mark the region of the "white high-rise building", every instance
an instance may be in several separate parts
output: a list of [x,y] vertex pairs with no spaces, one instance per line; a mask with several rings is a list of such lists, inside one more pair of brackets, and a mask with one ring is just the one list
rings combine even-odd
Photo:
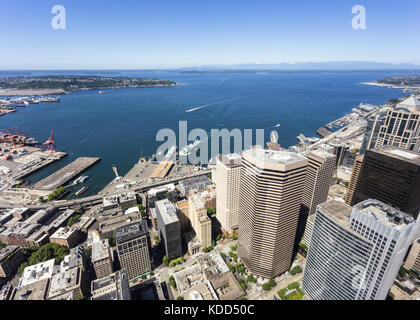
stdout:
[[392,286],[407,251],[414,239],[420,224],[420,220],[416,221],[413,217],[376,200],[366,200],[356,205],[352,208],[344,203],[336,201],[329,201],[318,206],[302,282],[302,286],[309,298],[316,300],[384,300]]
[[212,178],[216,186],[216,217],[225,231],[230,231],[238,226],[239,203],[241,167],[241,156],[237,154],[232,154],[228,155],[220,155],[217,159],[216,165],[213,169],[212,174]]

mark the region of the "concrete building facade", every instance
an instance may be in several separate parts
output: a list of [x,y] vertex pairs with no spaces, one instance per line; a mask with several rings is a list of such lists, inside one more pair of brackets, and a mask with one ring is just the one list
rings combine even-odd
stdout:
[[216,217],[225,231],[230,231],[238,227],[239,204],[240,188],[241,162],[241,156],[237,154],[232,154],[228,155],[220,155],[217,159],[216,165],[212,171],[212,178],[216,186]]
[[150,252],[151,248],[150,237],[146,221],[142,220],[141,222],[121,227],[115,231],[115,237],[117,244],[118,255],[121,266],[121,268],[126,270],[129,279],[132,279],[147,273],[151,271],[151,257]]
[[189,216],[191,221],[191,225],[199,240],[202,248],[208,247],[211,245],[212,237],[212,226],[210,218],[207,215],[207,210],[203,202],[197,194],[193,193],[188,199]]
[[91,259],[97,278],[102,278],[107,276],[113,273],[113,257],[112,252],[110,248],[108,239],[97,241],[92,242],[92,252]]
[[393,108],[388,110],[385,122],[381,127],[375,147],[380,147],[386,145],[398,147],[408,150],[419,152],[420,150],[420,97],[413,95],[397,105]]
[[166,255],[169,260],[176,259],[182,255],[181,234],[180,221],[177,214],[177,207],[173,204],[167,199],[156,201],[156,206],[157,226],[162,240],[165,248]]
[[295,153],[254,148],[243,152],[242,159],[239,224],[238,255],[253,274],[267,278],[272,278],[290,269],[297,227],[302,194],[306,176],[307,158]]

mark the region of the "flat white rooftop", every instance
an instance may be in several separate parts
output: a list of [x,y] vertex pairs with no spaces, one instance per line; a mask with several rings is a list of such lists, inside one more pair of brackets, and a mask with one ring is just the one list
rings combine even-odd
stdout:
[[415,154],[404,151],[403,150],[393,149],[394,150],[389,150],[389,153],[402,157],[408,159],[412,160],[418,158],[419,156]]
[[283,151],[279,151],[264,149],[250,149],[243,152],[246,154],[248,154],[258,160],[270,163],[289,164],[301,161],[306,160],[306,158],[296,153]]
[[25,268],[21,278],[20,280],[19,287],[27,286],[39,281],[50,278],[52,276],[54,267],[55,259],[52,259],[35,265],[29,266]]

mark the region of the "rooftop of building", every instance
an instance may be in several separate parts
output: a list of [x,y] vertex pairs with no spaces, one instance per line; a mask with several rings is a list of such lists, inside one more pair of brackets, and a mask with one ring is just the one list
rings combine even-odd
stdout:
[[188,198],[190,202],[191,200],[192,205],[196,208],[194,209],[201,209],[205,207],[205,206],[202,200],[198,195],[197,193],[194,193]]
[[78,232],[78,229],[70,227],[60,227],[55,233],[50,236],[50,239],[61,239],[66,240],[76,232]]
[[119,198],[121,203],[122,202],[123,202],[136,200],[136,196],[135,192],[131,191],[131,192],[122,193]]
[[206,280],[192,287],[183,294],[184,299],[187,300],[217,300],[217,298],[216,294],[209,281]]
[[293,152],[283,151],[279,151],[255,148],[244,151],[244,155],[248,155],[256,159],[267,163],[282,164],[290,164],[302,161],[306,161],[306,158],[299,154]]
[[348,228],[349,223],[349,219],[351,215],[352,209],[352,207],[343,202],[341,202],[336,200],[332,200],[321,204],[318,206],[318,210],[327,215],[338,223],[342,226]]
[[201,267],[197,264],[186,268],[186,269],[177,272],[173,274],[173,276],[176,282],[178,290],[182,293],[195,286],[202,283],[202,282],[206,280],[201,270]]
[[127,273],[123,270],[120,270],[103,278],[92,281],[91,286],[92,295],[94,300],[130,300],[130,292]]
[[157,201],[156,204],[156,208],[158,212],[162,218],[165,224],[165,225],[175,223],[179,221],[177,214],[177,210],[176,206],[167,199],[162,199],[164,200]]
[[184,199],[185,200],[178,201],[176,204],[179,209],[182,210],[188,209],[189,203],[188,205],[188,200]]
[[20,250],[20,248],[16,246],[6,246],[5,248],[1,249],[0,250],[0,262],[4,262],[2,261],[5,260],[12,254],[13,254],[19,250]]
[[410,97],[404,100],[398,104],[397,103],[396,108],[401,108],[408,109],[408,111],[413,112],[420,112],[420,96],[412,95]]
[[19,287],[21,287],[26,286],[41,280],[48,279],[52,276],[54,268],[55,259],[52,259],[38,264],[26,267],[23,272],[22,276],[20,280]]
[[78,267],[64,270],[60,270],[52,276],[50,283],[50,287],[48,295],[49,298],[59,295],[61,295],[68,291],[80,286],[82,268]]
[[110,196],[105,196],[103,199],[103,203],[104,207],[118,205],[118,201],[119,197],[118,195],[108,195]]
[[242,288],[236,278],[232,272],[228,271],[211,280],[210,281],[220,300],[236,300],[245,295],[246,293]]
[[124,226],[119,228],[115,230],[115,236],[117,243],[120,243],[134,239],[144,235],[148,233],[148,231],[147,224],[145,220],[141,220],[140,222]]
[[335,158],[336,156],[332,153],[328,152],[324,149],[315,149],[317,150],[312,150],[307,154],[313,154],[320,157],[325,158]]
[[366,152],[374,152],[382,154],[386,156],[390,157],[407,162],[417,165],[420,165],[420,153],[393,146],[381,146],[381,147],[373,149],[374,150],[369,150]]
[[43,300],[47,297],[46,296],[48,289],[49,280],[48,278],[25,286],[23,286],[17,289],[14,295],[13,300],[32,300],[36,301]]
[[103,239],[105,240],[95,241],[92,244],[92,250],[91,257],[92,263],[108,258],[110,258],[110,250],[109,243],[108,239]]
[[355,209],[369,217],[373,217],[382,224],[388,227],[394,228],[395,227],[404,227],[409,224],[415,223],[415,219],[411,216],[382,202],[377,200],[370,199],[362,202],[354,206],[354,210]]
[[72,209],[68,209],[63,212],[58,214],[55,218],[51,223],[51,226],[57,227],[61,225],[70,217],[75,214],[76,211]]
[[203,184],[210,184],[212,183],[210,179],[205,175],[201,175],[196,177],[190,178],[183,180],[180,181],[179,184],[185,187],[192,187],[198,184],[198,185]]
[[26,238],[30,236],[35,230],[39,229],[40,225],[38,224],[22,222],[17,222],[2,232],[2,234],[13,237],[13,236],[17,237],[15,236]]
[[70,254],[64,257],[63,261],[61,262],[60,267],[62,270],[66,269],[75,268],[73,267],[83,266],[84,262],[84,250],[82,244],[70,249]]
[[9,213],[16,214],[23,214],[29,211],[29,209],[27,208],[14,208],[10,210]]
[[99,231],[102,233],[114,232],[117,229],[124,226],[132,224],[142,219],[140,213],[137,211],[133,213],[122,212],[120,211],[116,211],[111,215],[109,215],[98,217],[98,223]]
[[218,161],[224,165],[229,168],[241,166],[242,159],[241,155],[234,153],[232,154],[228,154],[224,155],[222,154],[217,157]]
[[172,192],[176,189],[174,184],[172,183],[170,184],[169,184],[158,187],[151,189],[147,192],[148,197],[154,197],[158,194],[161,193]]

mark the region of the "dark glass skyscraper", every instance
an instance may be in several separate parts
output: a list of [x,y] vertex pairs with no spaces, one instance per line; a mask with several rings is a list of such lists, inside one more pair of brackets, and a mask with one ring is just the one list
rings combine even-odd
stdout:
[[360,170],[358,181],[350,205],[354,205],[362,201],[369,199],[377,199],[417,218],[420,208],[420,154],[400,148],[391,146],[385,146],[371,150],[368,150],[364,158],[362,166]]

